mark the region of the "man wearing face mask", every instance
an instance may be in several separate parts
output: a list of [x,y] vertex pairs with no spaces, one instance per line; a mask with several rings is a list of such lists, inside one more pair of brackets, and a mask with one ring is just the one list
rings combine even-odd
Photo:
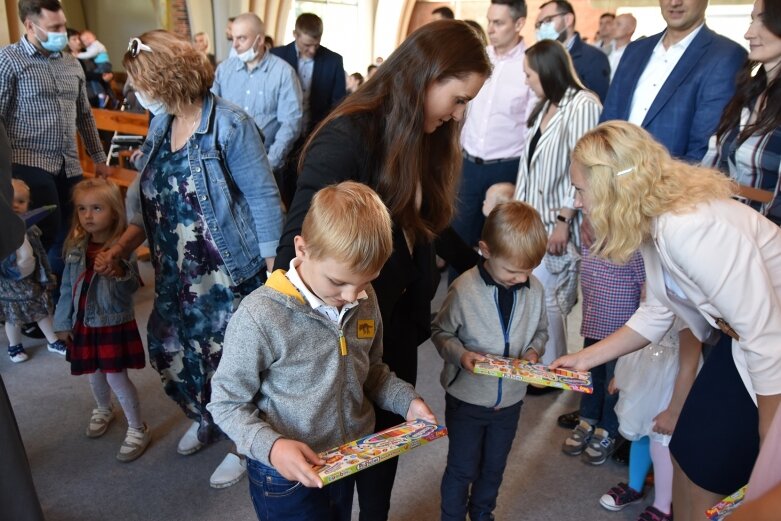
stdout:
[[99,138],[87,96],[83,70],[76,60],[60,53],[67,46],[66,18],[58,0],[21,0],[18,5],[19,16],[26,30],[20,41],[0,49],[0,119],[5,123],[12,150],[12,176],[24,181],[31,189],[33,206],[57,205],[57,209],[38,224],[42,232],[42,242],[49,251],[49,261],[54,272],[59,275],[63,268],[61,251],[72,209],[70,189],[83,178],[78,156],[76,132],[80,133],[87,151],[94,162],[96,174],[104,177],[108,175],[106,156]]
[[264,137],[264,145],[275,176],[279,175],[286,158],[301,131],[302,115],[302,92],[295,70],[282,59],[267,52],[264,42],[265,33],[263,23],[254,13],[245,13],[235,18],[232,28],[233,46],[237,54],[217,66],[212,92],[236,104],[253,117]]
[[572,5],[566,0],[552,0],[541,5],[535,26],[537,40],[551,39],[560,41],[568,50],[572,59],[576,71],[584,86],[598,95],[603,103],[608,91],[610,76],[610,67],[606,55],[598,49],[583,42],[575,28],[576,17]]

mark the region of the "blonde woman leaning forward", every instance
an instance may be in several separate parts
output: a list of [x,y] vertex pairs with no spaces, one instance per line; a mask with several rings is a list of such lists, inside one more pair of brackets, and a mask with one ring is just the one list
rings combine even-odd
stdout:
[[674,160],[647,132],[632,124],[614,121],[605,123],[583,136],[574,149],[571,176],[577,192],[576,205],[588,214],[597,238],[592,252],[613,262],[626,262],[637,248],[642,252],[647,274],[647,299],[625,326],[587,350],[555,360],[553,366],[585,370],[659,340],[678,315],[700,340],[712,342],[719,328],[726,332],[708,357],[684,404],[670,446],[676,472],[675,519],[701,519],[703,510],[747,482],[758,451],[760,441],[767,431],[781,397],[781,230],[756,211],[731,199],[733,183],[720,173]]

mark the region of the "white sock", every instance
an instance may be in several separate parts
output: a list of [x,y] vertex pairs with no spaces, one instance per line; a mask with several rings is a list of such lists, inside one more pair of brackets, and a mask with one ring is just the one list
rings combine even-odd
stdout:
[[120,372],[110,373],[106,373],[107,380],[121,405],[126,416],[129,427],[140,429],[144,428],[141,419],[140,406],[137,389],[128,376],[126,370]]
[[109,409],[111,405],[111,390],[107,382],[106,375],[98,370],[95,373],[89,374],[89,380],[94,398],[99,408]]

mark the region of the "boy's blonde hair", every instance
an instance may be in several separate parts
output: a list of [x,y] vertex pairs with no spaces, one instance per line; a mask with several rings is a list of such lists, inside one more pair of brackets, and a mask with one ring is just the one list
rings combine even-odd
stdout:
[[735,187],[730,179],[718,171],[692,165],[673,159],[667,150],[642,128],[624,121],[608,121],[591,130],[582,137],[573,150],[572,159],[584,167],[590,201],[589,216],[597,238],[591,252],[616,263],[625,263],[650,235],[652,219],[668,212],[686,212],[699,203],[732,197]]
[[79,203],[80,197],[88,192],[97,192],[101,200],[113,214],[114,220],[108,239],[104,244],[109,247],[120,237],[127,227],[124,199],[117,185],[110,181],[100,178],[87,178],[78,183],[72,190],[72,200],[74,207],[70,231],[64,242],[63,251],[66,253],[71,249],[89,241],[89,234],[81,225],[76,207]]
[[497,205],[491,212],[487,218],[484,225],[481,238],[490,251],[491,256],[506,258],[527,269],[533,269],[541,263],[547,249],[548,236],[544,225],[538,212],[529,204],[519,201],[512,201]]
[[348,181],[326,187],[317,192],[313,198],[302,225],[301,234],[306,244],[308,253],[314,259],[331,258],[348,265],[357,273],[366,274],[379,272],[391,254],[393,249],[392,222],[388,210],[378,195],[370,187],[356,182]]

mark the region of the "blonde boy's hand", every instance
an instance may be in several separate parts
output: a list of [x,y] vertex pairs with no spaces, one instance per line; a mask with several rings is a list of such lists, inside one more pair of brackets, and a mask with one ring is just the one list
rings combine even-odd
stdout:
[[521,359],[524,360],[528,361],[535,364],[539,362],[539,355],[537,351],[532,348],[531,349],[527,349],[525,353],[522,355]]
[[416,419],[420,419],[428,421],[432,423],[437,423],[437,419],[433,413],[422,399],[418,398],[411,401],[406,416],[406,420],[411,421]]
[[297,481],[310,488],[322,488],[323,484],[318,475],[312,467],[316,465],[323,465],[327,462],[322,459],[306,444],[293,440],[278,438],[271,448],[269,460],[273,467],[285,478],[292,481]]
[[475,363],[484,361],[487,359],[482,355],[472,351],[466,351],[461,357],[460,361],[461,367],[470,372],[473,372]]

